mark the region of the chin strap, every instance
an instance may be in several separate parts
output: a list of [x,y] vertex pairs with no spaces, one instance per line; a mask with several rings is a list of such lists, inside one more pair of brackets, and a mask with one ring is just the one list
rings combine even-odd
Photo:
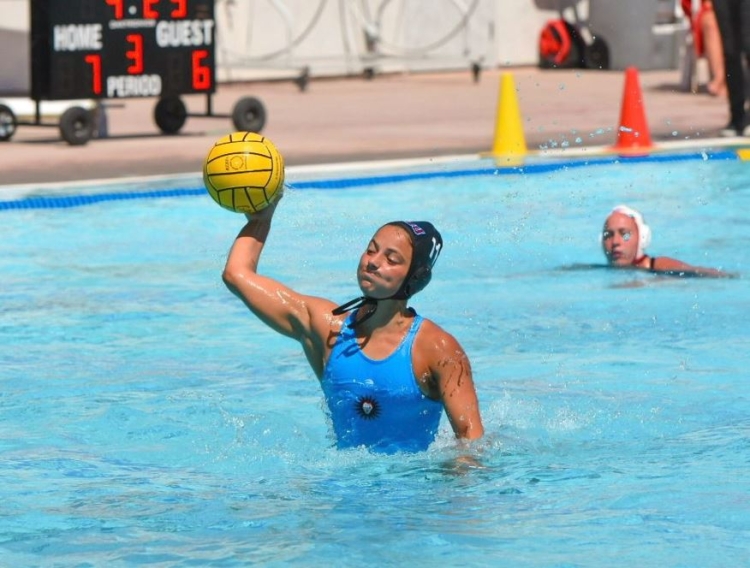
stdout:
[[347,312],[359,309],[359,308],[367,305],[372,307],[360,318],[355,320],[351,327],[355,327],[373,316],[377,308],[378,299],[363,296],[354,299],[339,306],[332,310],[332,315],[341,315]]

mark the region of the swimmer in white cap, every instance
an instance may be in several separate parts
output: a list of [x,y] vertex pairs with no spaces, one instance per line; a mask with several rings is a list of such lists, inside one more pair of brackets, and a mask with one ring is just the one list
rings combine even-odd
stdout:
[[634,268],[675,275],[690,276],[729,277],[734,275],[716,269],[693,266],[678,260],[667,257],[653,257],[646,254],[646,249],[649,245],[651,240],[651,231],[639,212],[625,205],[617,205],[610,213],[605,221],[601,236],[602,247],[609,264],[614,267],[623,268]]

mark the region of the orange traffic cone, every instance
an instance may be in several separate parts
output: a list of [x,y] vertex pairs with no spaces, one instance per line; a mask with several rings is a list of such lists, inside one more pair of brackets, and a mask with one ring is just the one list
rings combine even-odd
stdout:
[[618,130],[618,135],[614,150],[621,154],[632,155],[646,155],[653,147],[646,119],[642,94],[639,82],[638,71],[635,67],[630,67],[625,70],[625,84],[622,102],[620,122]]

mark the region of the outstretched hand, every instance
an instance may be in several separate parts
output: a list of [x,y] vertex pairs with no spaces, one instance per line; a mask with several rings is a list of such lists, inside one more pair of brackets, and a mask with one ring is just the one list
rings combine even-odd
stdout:
[[274,214],[276,208],[279,202],[283,196],[283,191],[281,191],[271,204],[265,208],[260,211],[254,213],[246,212],[245,216],[248,221],[270,221]]

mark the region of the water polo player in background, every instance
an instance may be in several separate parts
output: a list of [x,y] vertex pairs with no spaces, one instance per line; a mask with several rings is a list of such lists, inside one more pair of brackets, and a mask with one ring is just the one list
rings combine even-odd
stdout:
[[610,213],[605,221],[601,236],[602,248],[610,266],[622,268],[633,268],[674,275],[714,277],[732,277],[735,275],[712,268],[693,266],[669,257],[653,257],[646,254],[645,249],[649,246],[651,239],[651,231],[639,212],[624,205],[618,205]]
[[423,451],[434,441],[443,408],[457,438],[468,441],[483,436],[483,427],[468,357],[456,339],[430,320],[423,318],[407,305],[408,299],[428,284],[443,243],[439,232],[428,222],[391,222],[377,230],[359,261],[357,277],[363,296],[338,307],[330,300],[301,294],[273,279],[257,273],[258,262],[269,232],[277,202],[259,213],[246,215],[247,223],[237,237],[230,251],[223,274],[225,284],[259,318],[277,332],[300,342],[308,361],[321,383],[339,449],[364,445],[374,451],[386,453]]

